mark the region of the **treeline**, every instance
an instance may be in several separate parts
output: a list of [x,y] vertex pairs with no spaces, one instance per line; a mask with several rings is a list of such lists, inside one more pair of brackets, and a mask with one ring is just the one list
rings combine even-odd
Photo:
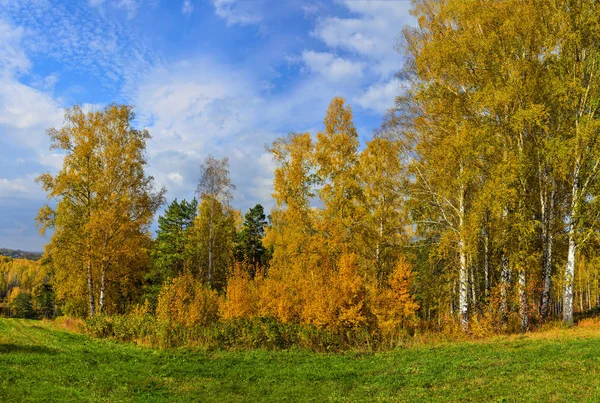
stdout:
[[26,259],[14,259],[10,257],[0,257],[0,313],[6,316],[21,318],[53,318],[57,314],[55,302],[55,294],[51,280],[52,276],[40,262]]
[[42,253],[38,252],[33,252],[25,251],[17,249],[17,250],[14,249],[0,248],[0,256],[11,257],[15,259],[22,258],[32,260],[37,260],[42,257]]
[[525,331],[558,316],[571,325],[575,314],[598,306],[598,201],[600,161],[600,89],[597,78],[600,71],[600,5],[592,0],[570,1],[506,0],[500,1],[418,0],[412,9],[420,25],[403,30],[402,47],[407,62],[398,76],[405,84],[379,130],[361,146],[349,107],[341,97],[332,99],[320,133],[291,133],[268,146],[275,163],[273,196],[277,205],[267,216],[259,204],[243,215],[231,206],[234,190],[226,158],[207,157],[200,168],[196,199],[171,202],[160,219],[156,240],[147,231],[157,210],[164,202],[165,190],[154,190],[152,178],[145,175],[145,145],[150,133],[134,129],[132,107],[113,105],[87,114],[77,107],[67,111],[65,127],[48,131],[55,147],[66,152],[63,168],[57,175],[41,175],[40,180],[57,208],[43,207],[38,218],[41,227],[55,229],[46,253],[58,299],[68,315],[98,317],[92,322],[97,334],[112,334],[128,320],[106,319],[106,315],[128,315],[130,322],[144,323],[146,336],[155,328],[166,334],[223,335],[230,323],[239,336],[241,322],[260,333],[273,324],[285,340],[301,340],[300,334],[315,334],[347,343],[357,337],[366,342],[394,341],[414,332],[461,329],[474,334]]

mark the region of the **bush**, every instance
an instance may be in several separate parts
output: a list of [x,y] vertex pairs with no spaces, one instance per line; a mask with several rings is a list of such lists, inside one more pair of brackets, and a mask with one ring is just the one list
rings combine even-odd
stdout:
[[22,292],[18,292],[18,294],[10,301],[9,306],[10,311],[12,316],[16,318],[33,318],[36,316],[32,306],[31,295],[28,293]]
[[88,314],[88,302],[84,299],[68,299],[65,303],[61,310],[66,316],[74,318],[86,318]]
[[35,292],[35,304],[40,316],[44,318],[49,319],[53,318],[55,313],[55,293],[52,285],[46,283],[40,285]]
[[191,327],[197,325],[207,325],[218,321],[219,299],[217,292],[212,290],[195,279],[189,272],[171,280],[168,284],[164,285],[160,293],[156,310],[157,319],[162,322],[174,325],[181,325],[185,327]]

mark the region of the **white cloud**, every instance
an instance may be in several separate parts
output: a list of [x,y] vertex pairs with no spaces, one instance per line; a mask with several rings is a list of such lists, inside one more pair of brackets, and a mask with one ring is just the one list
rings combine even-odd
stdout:
[[[198,166],[208,154],[230,157],[232,178],[237,185],[236,203],[244,207],[251,201],[249,196],[257,185],[253,185],[253,177],[266,177],[270,183],[271,172],[265,174],[255,162],[264,149],[264,145],[276,136],[272,133],[256,129],[261,126],[257,120],[264,102],[261,94],[263,87],[244,72],[206,60],[187,60],[159,66],[149,72],[137,85],[134,98],[139,121],[149,129],[154,139],[147,143],[150,160],[150,172],[155,178],[158,184],[169,189],[169,198],[192,198],[198,177]],[[269,200],[259,200],[264,203]]]
[[194,7],[191,3],[191,0],[184,0],[182,6],[182,13],[188,15],[192,13],[194,9]]
[[362,77],[363,73],[363,64],[358,62],[353,62],[336,56],[330,53],[325,52],[305,51],[302,54],[303,61],[310,71],[315,72],[324,76],[330,81],[337,82],[348,80],[358,79]]
[[20,44],[24,34],[24,30],[21,28],[16,28],[4,21],[0,20],[0,70],[5,74],[13,74],[26,72],[30,67],[30,62],[21,48]]
[[238,24],[241,25],[249,25],[258,24],[262,21],[262,17],[257,10],[260,8],[257,5],[258,1],[219,0],[212,0],[215,8],[215,14],[224,19],[229,26]]
[[0,62],[0,127],[5,138],[10,138],[19,145],[35,148],[46,143],[44,129],[61,122],[63,110],[50,95],[42,91],[21,83],[18,79],[19,75],[27,72],[31,64],[22,47],[23,29],[9,24],[0,20],[0,58],[4,63]]
[[401,68],[401,58],[394,50],[402,28],[405,24],[413,22],[409,13],[410,4],[406,2],[358,0],[347,0],[342,3],[357,16],[349,18],[342,18],[334,16],[320,19],[312,34],[331,48],[349,51],[367,58],[374,62],[373,68],[381,77],[385,77]]
[[[32,129],[60,123],[63,114],[62,110],[53,98],[47,94],[26,85],[22,84],[13,78],[9,77],[4,77],[0,82],[0,125],[4,125],[18,129]],[[28,138],[21,138],[23,142],[31,144],[37,144],[38,142]]]
[[34,173],[36,174],[28,174],[14,178],[0,177],[0,200],[9,199],[14,199],[43,200],[45,196],[40,186],[35,183],[35,178],[40,174]]
[[109,7],[126,12],[128,19],[132,19],[136,16],[139,9],[144,2],[148,2],[148,0],[88,0],[88,4],[90,7],[99,9],[99,10],[104,13],[105,7]]
[[399,93],[400,84],[398,80],[393,79],[388,82],[378,82],[368,87],[365,91],[355,98],[356,103],[365,109],[383,114],[394,105],[395,98]]
[[168,174],[168,179],[169,177],[170,181],[177,185],[182,185],[183,181],[183,177],[178,172],[175,172]]

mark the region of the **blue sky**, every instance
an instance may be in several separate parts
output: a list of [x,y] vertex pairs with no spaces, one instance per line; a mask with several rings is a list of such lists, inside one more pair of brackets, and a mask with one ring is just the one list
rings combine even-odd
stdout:
[[344,96],[353,108],[357,128],[363,142],[369,138],[400,89],[394,75],[402,65],[402,57],[393,50],[403,26],[415,22],[409,14],[410,2],[402,0],[279,1],[247,0],[0,0],[0,247],[41,250],[47,241],[36,233],[34,218],[40,206],[47,201],[44,192],[33,180],[42,172],[56,173],[63,161],[60,154],[50,149],[45,129],[62,125],[64,109],[78,103],[87,108],[100,108],[113,101],[135,105],[137,126],[148,128],[154,138],[148,142],[149,173],[155,177],[157,185],[166,187],[168,200],[193,197],[200,161],[208,154],[230,157],[231,177],[237,186],[234,205],[244,210],[258,202],[271,208],[273,164],[264,146],[287,132],[320,131],[328,102],[336,95]]

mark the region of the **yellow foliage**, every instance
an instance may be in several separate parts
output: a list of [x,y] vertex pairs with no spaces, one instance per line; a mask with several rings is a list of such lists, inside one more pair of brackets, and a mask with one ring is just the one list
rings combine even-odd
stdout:
[[308,324],[335,329],[355,330],[361,328],[371,326],[373,316],[367,301],[367,288],[364,278],[359,275],[359,271],[356,254],[346,254],[341,257],[338,271],[332,273],[312,271],[303,282],[304,305],[302,312],[302,322]]
[[173,279],[163,287],[159,295],[156,313],[158,321],[182,325],[186,327],[190,327],[196,325],[205,325],[215,322],[218,318],[219,297],[216,291],[212,290],[197,280],[190,273],[186,273]]
[[[236,264],[227,284],[226,293],[226,297],[221,301],[220,308],[220,314],[224,319],[239,318],[252,318],[257,316],[258,306],[257,288],[259,281],[252,281],[247,270],[244,270],[240,264]],[[258,275],[255,277],[259,278],[262,276]]]
[[268,317],[273,317],[284,323],[294,322],[300,318],[300,311],[302,308],[302,302],[298,285],[298,278],[293,276],[293,272],[286,278],[282,276],[279,270],[273,268],[265,279],[261,281],[261,285],[258,289],[258,306],[259,316]]
[[410,286],[412,274],[412,269],[411,265],[404,256],[401,256],[386,283],[376,291],[374,301],[374,310],[378,320],[379,326],[384,334],[391,334],[397,330],[413,315],[419,307],[418,303],[414,300],[410,294]]

